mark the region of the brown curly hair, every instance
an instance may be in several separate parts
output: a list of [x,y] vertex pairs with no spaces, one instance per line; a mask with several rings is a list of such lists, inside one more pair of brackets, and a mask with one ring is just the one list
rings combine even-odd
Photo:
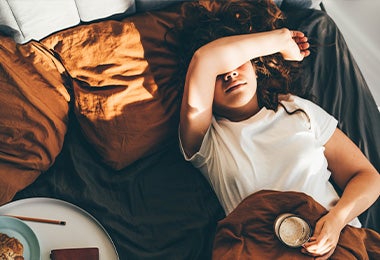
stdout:
[[[284,15],[273,1],[267,0],[232,0],[228,1],[222,0],[204,1],[186,2],[181,7],[181,15],[174,28],[171,30],[178,44],[176,48],[179,60],[179,77],[182,87],[184,82],[188,66],[195,51],[202,46],[216,39],[227,36],[267,31],[283,27]],[[264,106],[269,109],[277,110],[279,102],[279,94],[294,94],[303,95],[302,90],[298,87],[292,86],[299,69],[298,63],[284,60],[281,54],[277,53],[272,55],[255,58],[252,61],[256,70],[258,86],[257,93],[260,107]]]

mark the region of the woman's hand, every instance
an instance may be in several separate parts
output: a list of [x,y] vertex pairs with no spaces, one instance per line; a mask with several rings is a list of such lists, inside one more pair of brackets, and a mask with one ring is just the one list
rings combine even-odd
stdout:
[[298,31],[291,31],[293,39],[298,46],[301,54],[304,57],[306,57],[311,54],[310,53],[309,49],[310,45],[306,36],[302,32]]
[[316,259],[327,259],[333,254],[339,240],[340,233],[342,229],[342,224],[338,221],[336,217],[328,213],[317,221],[313,235],[308,242],[303,245],[302,252],[309,255],[316,257]]
[[304,57],[306,57],[311,54],[310,53],[309,49],[310,45],[307,38],[304,34],[303,32],[297,31],[293,31],[286,29],[281,29],[287,34],[288,38],[287,44],[283,47],[286,47],[280,52],[283,56],[285,60],[302,61]]

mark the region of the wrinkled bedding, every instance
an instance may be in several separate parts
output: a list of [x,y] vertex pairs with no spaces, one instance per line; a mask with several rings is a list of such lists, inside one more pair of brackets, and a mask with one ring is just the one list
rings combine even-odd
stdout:
[[[314,228],[318,219],[327,213],[326,209],[309,196],[303,193],[295,192],[283,192],[263,190],[249,196],[238,205],[238,207],[225,218],[218,223],[213,249],[213,259],[223,260],[236,259],[314,259],[314,257],[300,253],[300,248],[291,248],[283,245],[275,235],[274,230],[274,224],[276,217],[284,213],[291,213],[300,216],[304,219]],[[339,260],[376,259],[380,259],[380,234],[370,229],[361,228],[357,228],[350,226],[346,226],[341,233],[338,244],[334,252],[329,259]]]
[[64,85],[61,75],[62,67],[51,59],[51,55],[41,44],[34,42],[24,46],[18,46],[10,39],[0,35],[0,81],[1,91],[0,100],[1,104],[0,123],[0,204],[12,199],[17,191],[32,183],[42,171],[46,171],[54,163],[54,159],[61,151],[67,129],[69,105],[70,97]]
[[[29,103],[23,98],[15,99],[14,107],[32,106],[24,111],[35,111],[37,115],[31,126],[21,127],[19,131],[29,130],[18,140],[31,140],[31,144],[20,145],[27,151],[20,155],[17,148],[8,147],[7,151],[0,147],[0,170],[0,183],[2,190],[7,180],[13,179],[14,186],[7,186],[6,198],[11,198],[17,192],[13,200],[31,197],[51,197],[65,200],[81,207],[94,216],[108,231],[115,244],[121,259],[211,259],[214,235],[218,221],[225,215],[212,190],[200,173],[184,160],[178,149],[177,134],[179,98],[178,87],[172,79],[176,71],[176,59],[169,47],[174,42],[165,42],[165,32],[172,24],[177,15],[176,6],[164,10],[145,13],[121,20],[105,21],[76,27],[56,33],[38,42],[29,42],[23,47],[14,47],[7,37],[1,38],[0,58],[1,96],[2,103],[13,98],[15,89],[43,86],[51,90],[43,94],[45,101],[53,102],[41,108],[39,104]],[[340,128],[349,135],[380,171],[380,115],[366,83],[339,31],[333,22],[324,12],[316,10],[287,11],[289,28],[296,28],[305,32],[313,45],[311,56],[303,62],[304,70],[302,79],[319,104],[338,119]],[[380,231],[380,208],[379,201],[360,217],[364,226]],[[8,116],[2,108],[0,115],[1,142],[6,143],[17,134],[2,121]],[[13,155],[28,162],[30,153],[47,159],[43,165],[30,165],[10,160],[5,155]],[[36,134],[32,127],[52,109],[57,116],[43,123],[42,134]],[[23,113],[12,116],[14,123],[29,117]],[[14,80],[23,70],[29,70],[22,76],[24,84]],[[11,54],[14,59],[9,59],[5,45],[12,49]],[[45,62],[26,62],[31,59]],[[47,145],[42,145],[44,137]]]

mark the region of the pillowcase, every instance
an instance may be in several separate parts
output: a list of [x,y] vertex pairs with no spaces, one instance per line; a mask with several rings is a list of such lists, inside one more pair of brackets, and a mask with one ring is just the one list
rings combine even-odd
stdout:
[[18,43],[25,43],[32,39],[39,40],[54,32],[77,25],[82,21],[87,22],[94,20],[101,19],[116,14],[124,13],[125,15],[135,13],[135,5],[134,0],[109,0],[105,2],[104,0],[71,0],[49,1],[44,0],[22,1],[10,1],[0,0],[0,30],[8,34]]
[[157,10],[173,4],[181,2],[187,1],[189,0],[135,0],[136,4],[136,11],[139,12],[144,12],[148,11]]
[[17,192],[30,184],[38,177],[41,172],[46,170],[50,167],[61,150],[67,129],[69,95],[64,86],[62,75],[64,69],[48,50],[38,43],[32,42],[19,47],[11,38],[0,35],[0,84],[1,88],[0,99],[1,106],[0,115],[0,205],[10,201]]
[[125,167],[139,159],[161,149],[169,139],[176,138],[178,125],[178,88],[171,79],[175,74],[177,66],[176,57],[165,43],[165,34],[179,13],[176,12],[161,11],[149,13],[139,14],[120,21],[106,21],[85,25],[78,26],[52,35],[42,41],[46,47],[55,51],[73,79],[74,105],[74,110],[84,135],[88,141],[106,164],[117,170]]
[[129,15],[135,13],[135,0],[78,0],[74,0],[80,17],[80,20],[84,22],[88,22],[112,16],[116,14],[120,14]]
[[322,1],[323,0],[275,0],[281,9],[286,10],[297,8],[308,9],[320,9],[320,5]]
[[[175,3],[187,1],[189,0],[135,0],[136,2],[136,8],[137,12],[142,12],[147,11],[156,10]],[[273,0],[275,4],[276,4],[281,8],[310,8],[319,9],[319,6],[322,1],[323,0]]]
[[79,23],[80,19],[78,13],[74,0],[62,1],[10,1],[0,0],[0,25],[1,30],[11,36],[17,43],[23,43],[33,39],[39,40],[52,32],[73,26]]

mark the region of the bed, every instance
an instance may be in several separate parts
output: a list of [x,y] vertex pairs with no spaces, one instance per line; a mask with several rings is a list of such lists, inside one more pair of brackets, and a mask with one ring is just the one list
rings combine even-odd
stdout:
[[[0,182],[0,205],[25,198],[42,197],[61,199],[81,207],[92,215],[105,227],[115,244],[120,259],[210,259],[217,223],[226,216],[207,182],[180,154],[177,141],[178,114],[180,89],[173,76],[178,68],[176,57],[171,48],[177,43],[165,34],[178,16],[181,1],[115,0],[107,3],[107,7],[100,1],[56,1],[58,6],[47,7],[43,1],[37,1],[28,6],[23,2],[0,0]],[[311,55],[303,63],[304,70],[303,77],[315,101],[338,119],[340,128],[355,142],[380,172],[380,115],[373,97],[337,26],[323,9],[320,1],[275,1],[286,14],[288,27],[304,31],[313,45]],[[380,232],[380,200],[359,217],[363,226]],[[32,23],[34,13],[30,10],[38,11],[42,18]]]

